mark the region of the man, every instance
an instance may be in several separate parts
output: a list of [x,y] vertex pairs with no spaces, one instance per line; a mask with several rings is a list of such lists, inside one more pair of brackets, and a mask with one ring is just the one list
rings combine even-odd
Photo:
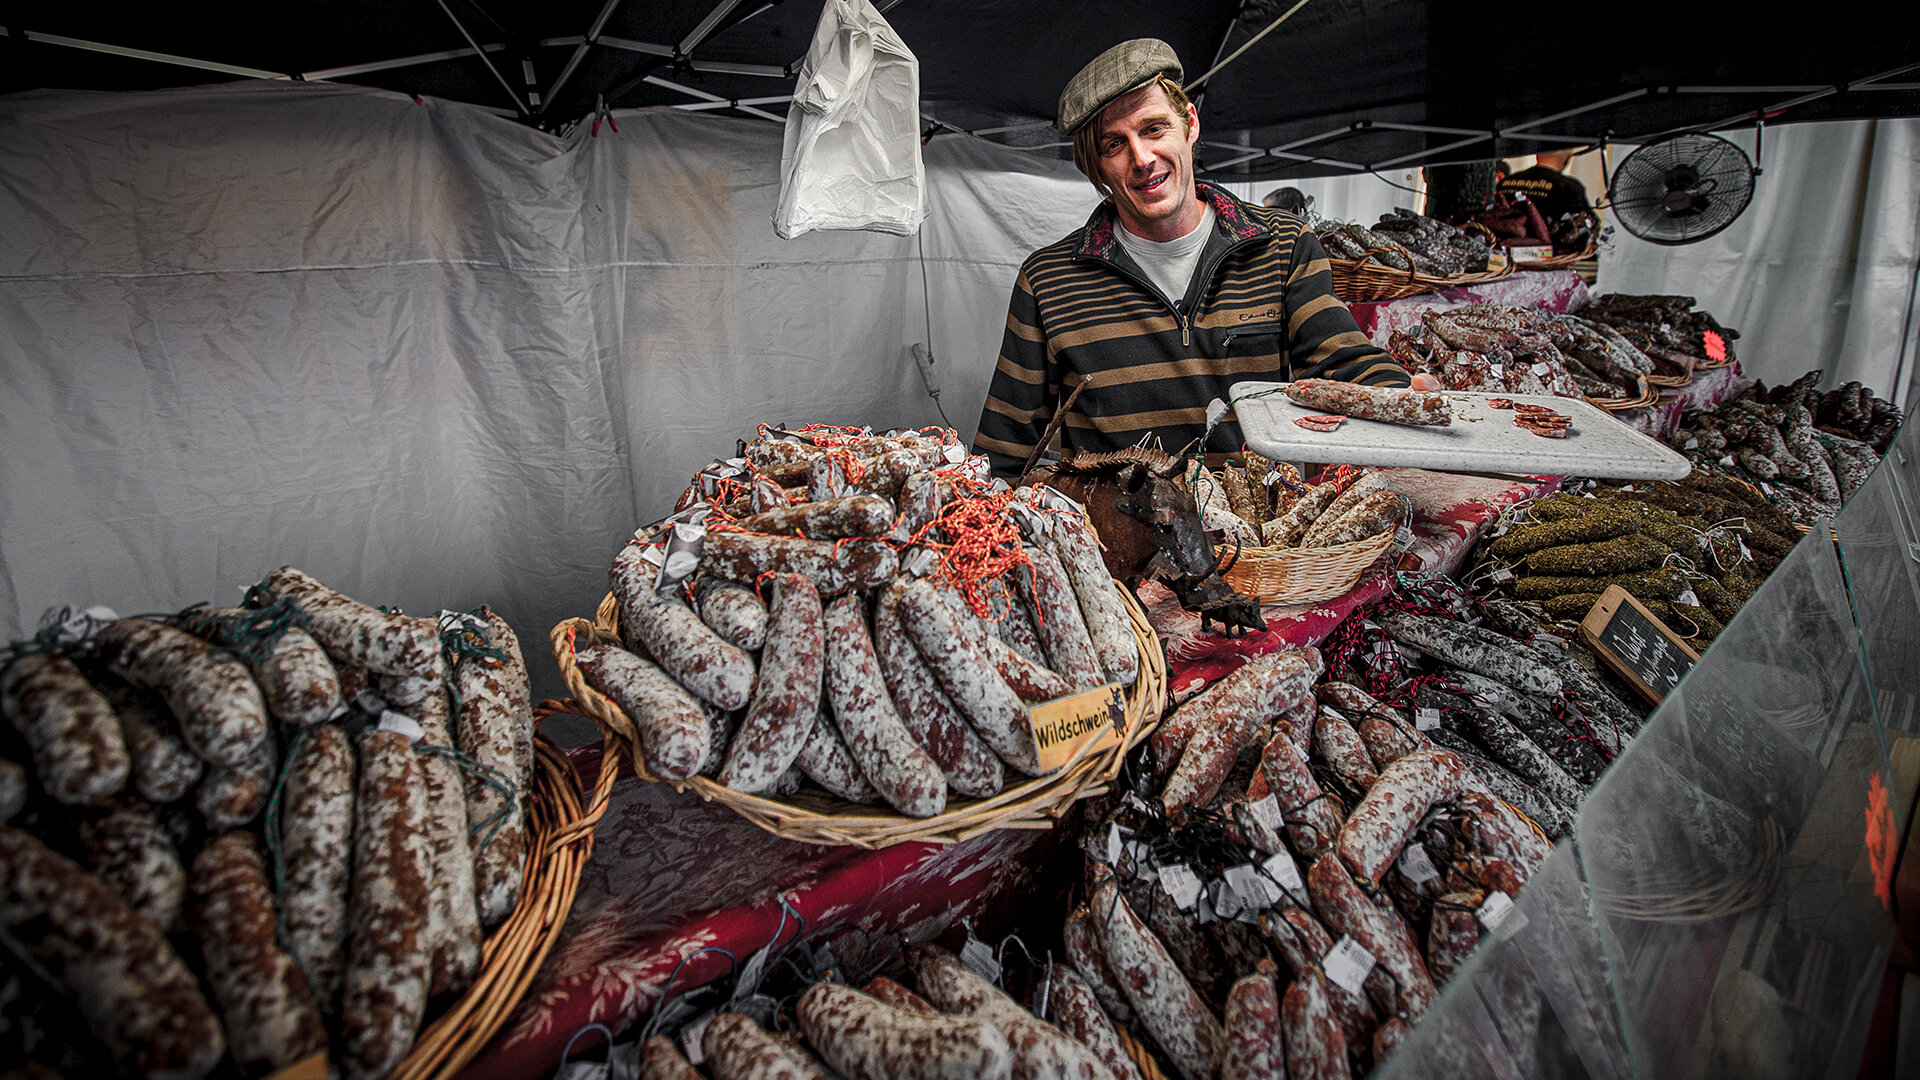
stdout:
[[1567,214],[1591,208],[1586,190],[1582,182],[1564,174],[1574,152],[1569,149],[1543,151],[1538,154],[1534,166],[1508,176],[1498,182],[1498,190],[1512,194],[1523,194],[1536,205],[1545,219],[1550,223]]
[[1267,193],[1262,202],[1264,206],[1283,210],[1303,217],[1313,201],[1312,197],[1307,195],[1295,186],[1283,186]]
[[[1135,39],[1105,51],[1069,82],[1060,99],[1058,127],[1074,139],[1074,162],[1106,198],[1084,227],[1028,257],[1015,283],[1003,343],[974,444],[1000,476],[1018,475],[1061,401],[1091,375],[1061,428],[1064,445],[1075,450],[1110,451],[1146,441],[1177,453],[1206,432],[1208,404],[1238,381],[1325,377],[1385,386],[1409,386],[1408,373],[1373,346],[1331,290],[1331,269],[1317,237],[1297,217],[1250,205],[1194,177],[1194,154],[1199,136],[1197,113],[1180,88],[1181,65],[1169,45],[1154,39]],[[1244,439],[1236,422],[1216,427],[1205,450],[1238,452]]]

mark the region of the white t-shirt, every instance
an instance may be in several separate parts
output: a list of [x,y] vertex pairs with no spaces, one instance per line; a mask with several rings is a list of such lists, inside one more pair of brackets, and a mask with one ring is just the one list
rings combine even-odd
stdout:
[[1215,220],[1215,213],[1210,206],[1203,204],[1203,215],[1198,225],[1187,235],[1165,242],[1152,241],[1133,234],[1122,225],[1115,231],[1120,244],[1159,289],[1177,306],[1185,294]]

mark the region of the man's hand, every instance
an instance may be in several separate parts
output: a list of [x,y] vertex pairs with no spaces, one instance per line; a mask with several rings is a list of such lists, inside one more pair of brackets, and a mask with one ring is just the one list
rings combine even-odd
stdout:
[[1442,389],[1442,385],[1436,377],[1428,373],[1420,372],[1410,375],[1410,384],[1412,389],[1423,391],[1437,391]]

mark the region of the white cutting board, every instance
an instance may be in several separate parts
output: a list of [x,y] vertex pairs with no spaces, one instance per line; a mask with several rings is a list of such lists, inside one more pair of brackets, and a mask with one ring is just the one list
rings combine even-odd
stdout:
[[[1504,395],[1462,391],[1439,391],[1450,401],[1454,418],[1450,426],[1420,427],[1352,418],[1332,432],[1317,432],[1293,424],[1294,417],[1326,414],[1296,404],[1283,394],[1284,383],[1241,382],[1230,391],[1246,443],[1253,450],[1273,460],[1416,467],[1455,472],[1499,472],[1612,478],[1678,480],[1688,475],[1692,466],[1684,456],[1621,422],[1584,400],[1550,395]],[[1573,419],[1566,439],[1542,438],[1513,424],[1514,411],[1488,408],[1486,402],[1494,397],[1544,406]]]

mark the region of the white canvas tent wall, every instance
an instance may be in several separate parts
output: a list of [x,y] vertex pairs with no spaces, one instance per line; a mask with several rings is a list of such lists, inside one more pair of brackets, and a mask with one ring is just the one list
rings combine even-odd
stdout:
[[[821,233],[782,243],[771,234],[781,131],[772,123],[672,112],[625,113],[595,138],[586,124],[557,139],[476,108],[351,87],[252,83],[132,94],[35,92],[0,101],[0,635],[19,638],[48,605],[106,603],[124,612],[173,610],[197,601],[229,602],[273,565],[295,563],[360,598],[417,611],[494,604],[538,655],[554,621],[593,609],[612,553],[635,526],[664,514],[692,471],[762,422],[938,423],[907,347],[931,338],[946,415],[970,438],[1003,327],[1006,298],[1021,258],[1084,220],[1095,193],[1069,165],[953,135],[927,145],[931,216],[920,237]],[[1410,196],[1363,176],[1316,207],[1368,218]]]

